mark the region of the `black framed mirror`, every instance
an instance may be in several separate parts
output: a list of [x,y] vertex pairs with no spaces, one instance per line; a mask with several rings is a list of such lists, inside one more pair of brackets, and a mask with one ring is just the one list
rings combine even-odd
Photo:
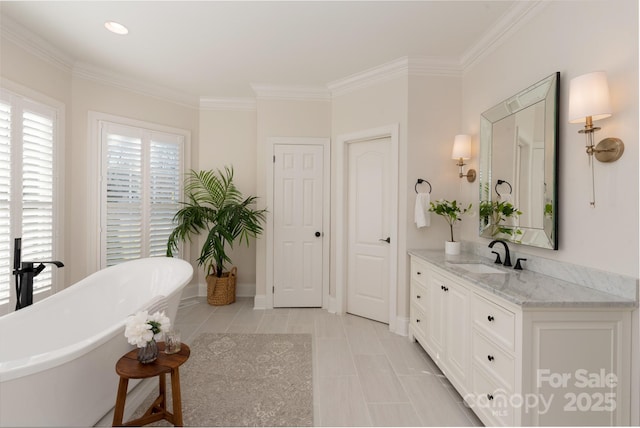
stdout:
[[482,113],[480,132],[480,206],[479,210],[480,236],[492,239],[501,239],[525,245],[558,250],[558,237],[557,186],[559,102],[559,81],[560,73],[556,72]]

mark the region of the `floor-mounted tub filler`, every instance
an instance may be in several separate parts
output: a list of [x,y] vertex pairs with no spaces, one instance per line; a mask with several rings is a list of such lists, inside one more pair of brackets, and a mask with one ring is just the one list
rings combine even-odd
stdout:
[[115,374],[115,364],[122,355],[132,348],[123,334],[126,317],[140,310],[164,310],[169,318],[174,321],[184,286],[192,279],[193,267],[183,260],[159,257],[131,261],[99,271],[60,292],[33,305],[0,318],[0,426],[92,426],[114,407],[119,377]]

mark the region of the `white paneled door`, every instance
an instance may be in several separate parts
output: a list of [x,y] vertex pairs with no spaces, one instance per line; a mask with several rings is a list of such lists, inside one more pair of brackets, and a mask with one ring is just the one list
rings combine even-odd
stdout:
[[322,307],[323,268],[323,247],[325,239],[323,228],[323,185],[324,163],[323,145],[314,145],[275,144],[274,149],[274,180],[273,203],[274,238],[273,307]]
[[391,232],[390,227],[390,171],[391,149],[390,138],[348,143],[347,236],[347,312],[385,323],[389,323],[389,268]]

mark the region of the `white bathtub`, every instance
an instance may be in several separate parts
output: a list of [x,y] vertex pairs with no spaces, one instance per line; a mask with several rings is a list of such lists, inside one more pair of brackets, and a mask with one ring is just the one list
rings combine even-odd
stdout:
[[132,347],[124,336],[125,317],[139,310],[165,308],[165,313],[174,321],[183,288],[192,278],[193,270],[190,264],[182,260],[167,258],[149,258],[128,262],[102,270],[52,296],[19,311],[0,317],[0,426],[92,426],[114,407],[118,382],[115,367],[117,360]]

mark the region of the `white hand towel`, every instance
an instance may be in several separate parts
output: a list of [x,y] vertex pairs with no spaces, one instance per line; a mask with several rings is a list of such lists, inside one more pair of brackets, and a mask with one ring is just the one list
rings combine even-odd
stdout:
[[430,214],[429,210],[430,206],[430,193],[418,193],[416,199],[414,216],[416,225],[418,228],[430,226]]

